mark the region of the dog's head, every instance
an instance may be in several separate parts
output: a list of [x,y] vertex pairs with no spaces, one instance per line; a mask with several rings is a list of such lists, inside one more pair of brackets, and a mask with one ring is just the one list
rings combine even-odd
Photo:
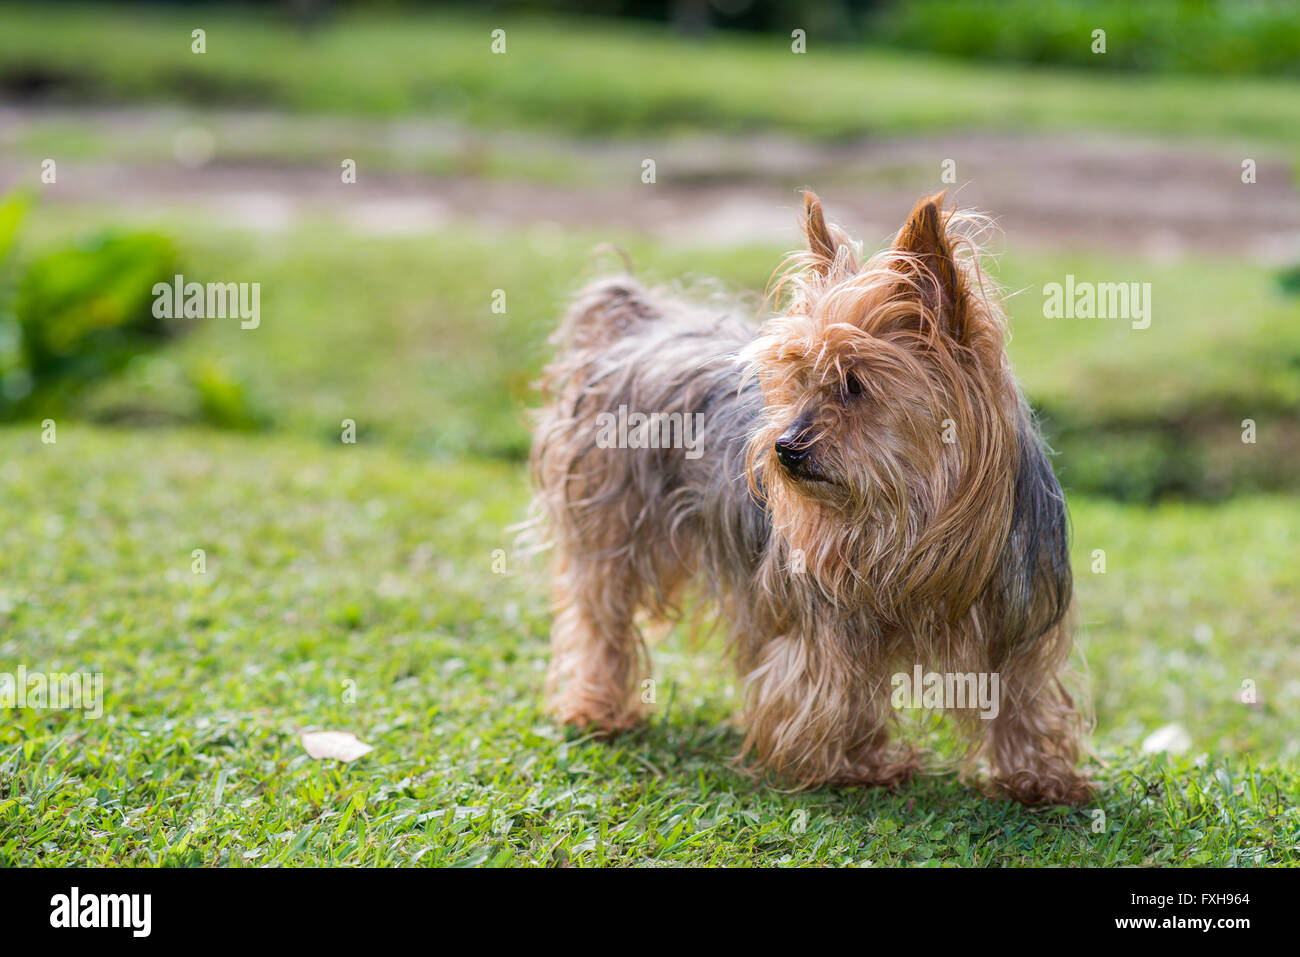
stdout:
[[976,245],[966,231],[982,219],[944,211],[942,194],[918,202],[890,247],[863,262],[857,245],[841,228],[827,223],[818,197],[806,192],[804,223],[808,247],[793,254],[776,290],[782,312],[767,322],[746,353],[750,373],[758,378],[764,395],[764,417],[749,447],[750,486],[765,500],[777,531],[789,541],[794,565],[804,566],[832,598],[853,603],[872,602],[882,611],[899,611],[906,598],[936,597],[940,578],[947,603],[968,607],[990,572],[1003,541],[1014,475],[1016,392],[1005,357],[1005,320],[979,270]]

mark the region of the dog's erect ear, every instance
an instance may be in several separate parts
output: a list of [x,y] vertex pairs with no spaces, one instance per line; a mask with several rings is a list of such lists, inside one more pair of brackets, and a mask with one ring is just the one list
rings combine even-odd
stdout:
[[857,268],[857,250],[847,234],[836,226],[827,224],[820,199],[811,190],[804,190],[803,228],[807,236],[808,252],[804,265],[823,276],[829,275],[836,267],[853,270]]
[[943,211],[944,193],[940,192],[917,203],[895,240],[895,249],[909,254],[910,259],[902,268],[914,285],[909,287],[909,293],[918,296],[922,302],[939,320],[943,329],[960,340],[964,331],[964,297],[961,274],[954,260],[952,243],[947,233],[947,218]]

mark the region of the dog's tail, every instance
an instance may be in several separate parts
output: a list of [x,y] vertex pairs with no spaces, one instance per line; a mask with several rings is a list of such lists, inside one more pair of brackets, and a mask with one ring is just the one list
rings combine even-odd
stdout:
[[555,337],[556,345],[565,350],[597,348],[615,341],[629,334],[640,324],[658,319],[662,315],[645,289],[631,276],[626,275],[597,280],[582,290],[560,324]]

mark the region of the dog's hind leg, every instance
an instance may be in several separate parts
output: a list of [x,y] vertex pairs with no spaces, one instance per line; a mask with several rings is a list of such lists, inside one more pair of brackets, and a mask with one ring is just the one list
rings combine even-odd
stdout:
[[[1086,804],[1094,794],[1094,785],[1074,767],[1084,749],[1082,741],[1088,722],[1061,680],[1070,673],[1058,664],[1059,654],[1024,654],[1001,668],[1001,709],[988,731],[986,749],[994,770],[994,781],[1000,790],[1023,804]],[[1069,633],[1067,624],[1058,625],[1056,631]],[[1049,638],[1044,647],[1050,648],[1053,643]]]
[[551,637],[552,653],[547,682],[551,711],[560,721],[605,732],[616,732],[636,725],[641,719],[639,683],[646,670],[647,654],[633,621],[640,592],[630,562],[616,558],[596,559],[561,556],[556,581],[556,614]]

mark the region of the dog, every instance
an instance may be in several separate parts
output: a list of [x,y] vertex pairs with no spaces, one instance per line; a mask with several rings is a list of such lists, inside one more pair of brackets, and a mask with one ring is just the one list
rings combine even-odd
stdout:
[[805,192],[802,225],[807,241],[776,274],[774,314],[761,325],[738,311],[646,288],[627,276],[598,281],[581,293],[552,338],[557,354],[543,372],[531,459],[535,519],[553,553],[554,620],[547,685],[551,712],[563,722],[609,734],[631,728],[643,718],[639,687],[650,669],[641,623],[677,621],[685,608],[718,610],[744,689],[742,754],[754,769],[791,786],[900,786],[924,765],[918,748],[899,743],[897,679],[925,666],[947,675],[993,677],[998,696],[992,710],[954,709],[969,744],[961,768],[963,781],[988,766],[992,788],[1026,805],[1088,802],[1093,785],[1077,768],[1089,720],[1069,664],[1075,620],[1065,502],[1039,429],[1010,369],[1001,296],[980,268],[982,216],[946,209],[943,192],[919,201],[890,246],[868,258],[842,228],[828,224],[817,195]]

